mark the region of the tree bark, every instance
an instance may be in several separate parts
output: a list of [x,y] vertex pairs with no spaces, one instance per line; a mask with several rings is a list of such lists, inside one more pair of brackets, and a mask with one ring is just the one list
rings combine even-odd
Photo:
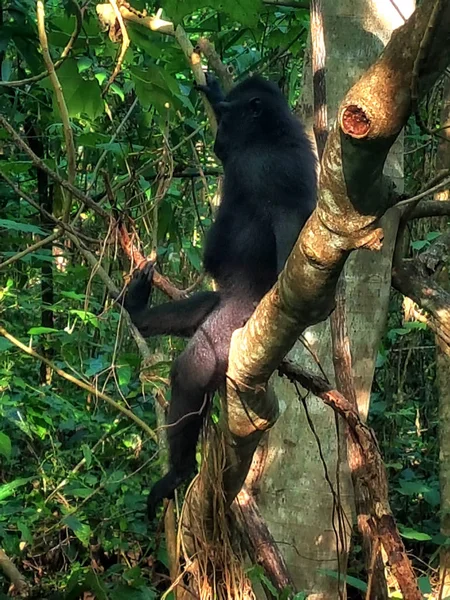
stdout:
[[[411,105],[411,74],[428,25],[433,4],[423,3],[408,22],[394,33],[382,56],[347,94],[339,110],[337,123],[333,126],[324,152],[317,209],[306,225],[276,285],[263,299],[244,328],[233,333],[227,378],[227,401],[222,422],[224,430],[223,446],[226,458],[226,468],[223,472],[224,499],[227,504],[231,502],[244,481],[251,457],[263,432],[272,425],[277,415],[277,405],[267,393],[267,381],[282,359],[305,328],[326,318],[332,307],[337,280],[351,251],[357,248],[379,249],[382,232],[377,223],[392,200],[389,184],[381,173],[390,148],[409,117]],[[426,47],[418,84],[421,94],[432,85],[450,59],[446,50],[450,37],[450,4],[441,7],[432,42]],[[185,523],[189,528],[190,537],[200,539],[205,532],[198,528],[198,515],[208,518],[213,512],[211,504],[212,494],[207,493],[212,481],[211,474],[215,470],[207,458],[199,479],[192,487],[188,499]],[[211,551],[211,540],[207,540],[205,551]],[[329,430],[322,443],[330,442]],[[314,489],[314,503],[319,497]]]
[[[261,484],[259,502],[274,538],[283,542],[280,546],[298,589],[314,592],[316,598],[337,598],[337,582],[320,571],[338,569],[336,546],[340,544],[343,555],[338,561],[342,570],[345,566],[345,554],[350,538],[350,528],[339,535],[339,518],[333,519],[333,497],[319,458],[318,445],[309,427],[302,407],[296,399],[295,391],[288,381],[276,378],[275,387],[283,413],[276,426],[270,433],[270,447],[266,472]],[[392,254],[398,225],[398,215],[392,212],[383,218],[384,242],[380,253],[360,250],[351,255],[345,267],[346,301],[346,316],[353,358],[353,366],[358,402],[362,412],[366,414],[379,343],[384,331],[388,306],[391,281]],[[403,19],[391,2],[368,3],[360,0],[339,2],[323,0],[326,58],[326,71],[331,74],[327,81],[327,106],[330,126],[334,122],[339,104],[349,88],[373,62],[388,41],[393,29],[403,24]],[[346,457],[345,441],[340,432],[338,440],[334,413],[310,394],[306,399],[334,489],[338,491],[344,521],[353,522],[353,492]],[[300,342],[289,355],[295,363],[316,371],[315,355],[330,380],[333,373],[329,321],[308,329],[304,335],[315,356]],[[403,162],[403,140],[399,137],[390,152],[384,170],[394,181],[398,190],[402,192]],[[312,120],[313,104],[309,94],[310,64],[306,64],[305,81],[307,88],[298,111],[307,125]],[[412,0],[403,0],[395,4],[407,18],[415,6]],[[336,482],[336,462],[342,461],[339,474],[340,490]]]

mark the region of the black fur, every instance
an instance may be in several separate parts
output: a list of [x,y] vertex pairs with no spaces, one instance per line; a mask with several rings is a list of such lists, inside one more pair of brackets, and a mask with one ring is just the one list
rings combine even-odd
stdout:
[[176,487],[191,477],[195,469],[195,450],[207,406],[206,397],[220,386],[226,374],[232,332],[245,324],[263,295],[272,287],[284,265],[301,230],[316,205],[316,160],[311,146],[300,123],[292,114],[278,87],[258,77],[252,77],[239,84],[224,98],[216,79],[208,77],[207,86],[199,86],[211,103],[219,122],[214,150],[224,165],[224,182],[221,203],[216,219],[208,234],[204,254],[204,268],[217,282],[218,292],[197,293],[188,299],[151,308],[146,307],[151,291],[151,267],[135,274],[126,296],[125,305],[138,329],[146,336],[166,333],[184,336],[192,336],[185,350],[172,365],[172,394],[168,417],[168,437],[170,456],[170,470],[151,490],[148,502],[149,517],[153,519],[158,503],[165,497],[172,497]]

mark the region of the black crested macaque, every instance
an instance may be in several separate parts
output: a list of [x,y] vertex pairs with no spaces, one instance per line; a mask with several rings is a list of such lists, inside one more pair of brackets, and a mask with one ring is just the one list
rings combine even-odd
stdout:
[[257,76],[249,78],[236,85],[225,98],[217,81],[208,75],[206,86],[197,86],[210,101],[219,123],[214,149],[224,168],[224,179],[221,202],[215,221],[207,236],[204,254],[204,269],[217,283],[217,292],[200,292],[186,299],[148,308],[152,285],[152,265],[136,272],[129,286],[125,299],[125,305],[135,325],[144,336],[167,334],[191,337],[184,352],[174,362],[171,375],[172,390],[167,429],[170,459],[170,471],[152,487],[148,500],[148,515],[153,520],[158,503],[164,498],[171,498],[176,488],[194,475],[196,446],[208,405],[205,398],[223,384],[227,370],[230,342],[233,331],[245,324],[261,299],[274,284],[316,202],[316,160],[314,152],[301,124],[293,114],[277,86]]

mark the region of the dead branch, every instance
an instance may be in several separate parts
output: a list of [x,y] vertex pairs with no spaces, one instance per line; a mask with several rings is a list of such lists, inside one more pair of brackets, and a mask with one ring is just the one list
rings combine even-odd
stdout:
[[13,589],[9,591],[16,591],[20,597],[28,597],[31,591],[31,587],[24,577],[2,549],[0,549],[0,568],[11,583]]
[[422,318],[430,327],[446,344],[450,344],[450,293],[445,290],[435,283],[424,271],[424,267],[417,261],[406,259],[394,266],[392,273],[392,282],[394,287],[402,294],[410,298],[430,315]]
[[389,505],[387,475],[374,432],[362,422],[356,407],[321,377],[308,373],[301,368],[288,361],[284,361],[279,368],[279,372],[293,381],[297,381],[306,389],[312,392],[345,419],[352,437],[355,452],[359,453],[357,478],[371,511],[360,516],[370,530],[370,536],[372,540],[380,539],[388,556],[388,561],[398,582],[404,598],[411,600],[421,600],[422,596],[417,585],[416,578],[404,546]]
[[252,563],[261,565],[275,588],[280,592],[288,588],[295,592],[295,586],[290,575],[285,561],[259,510],[258,506],[253,496],[244,486],[237,496],[233,504],[233,512],[241,532],[247,542],[246,546],[250,556]]

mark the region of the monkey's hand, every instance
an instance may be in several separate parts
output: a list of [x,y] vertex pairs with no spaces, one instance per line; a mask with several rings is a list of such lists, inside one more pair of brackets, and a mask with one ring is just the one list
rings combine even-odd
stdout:
[[206,85],[202,85],[195,83],[194,84],[195,89],[204,93],[212,106],[213,106],[224,100],[224,95],[221,89],[219,82],[215,76],[208,72],[205,73],[206,81]]
[[152,262],[148,262],[142,269],[136,269],[130,282],[127,289],[124,301],[124,306],[131,316],[140,312],[146,309],[152,293],[152,282],[154,271],[154,265]]

